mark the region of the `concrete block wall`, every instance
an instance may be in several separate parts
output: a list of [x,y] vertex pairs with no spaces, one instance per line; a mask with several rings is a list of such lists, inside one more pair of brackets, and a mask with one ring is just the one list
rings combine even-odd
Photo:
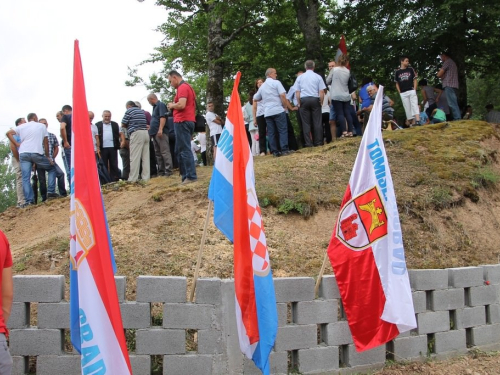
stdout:
[[[305,374],[331,374],[362,371],[383,366],[386,360],[418,360],[429,356],[447,357],[464,353],[471,347],[500,349],[500,265],[437,270],[410,270],[409,274],[418,326],[414,331],[404,333],[385,345],[363,353],[356,352],[347,321],[344,315],[339,291],[334,276],[324,276],[316,299],[314,293],[315,279],[306,277],[275,278],[275,286],[278,316],[278,332],[270,360],[271,374],[285,374],[295,371]],[[132,301],[125,298],[126,281],[125,277],[116,277],[117,288],[133,371],[135,375],[164,374],[260,374],[253,362],[242,355],[240,350],[235,319],[234,284],[232,280],[198,279],[195,302],[187,302],[187,280],[183,277],[162,277],[140,276],[137,280],[136,298]],[[69,302],[64,300],[65,276],[14,276],[15,294],[11,317],[8,324],[10,331],[10,348],[14,361],[14,374],[23,374],[34,369],[38,375],[79,374],[79,357],[71,348],[69,340]]]

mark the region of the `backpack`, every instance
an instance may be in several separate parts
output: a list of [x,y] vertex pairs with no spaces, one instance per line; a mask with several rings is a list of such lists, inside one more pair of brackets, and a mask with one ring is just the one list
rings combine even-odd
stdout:
[[354,74],[351,71],[350,74],[348,82],[348,89],[350,94],[358,89],[358,84]]

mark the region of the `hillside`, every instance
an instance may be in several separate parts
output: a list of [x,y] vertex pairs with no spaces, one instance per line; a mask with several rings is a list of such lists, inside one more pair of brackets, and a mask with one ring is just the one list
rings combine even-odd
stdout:
[[[474,121],[465,121],[383,133],[399,206],[408,268],[436,268],[466,266],[499,262],[500,224],[500,193],[497,184],[500,174],[500,167],[497,159],[500,143],[499,130],[495,125]],[[285,158],[255,157],[256,186],[261,205],[274,276],[317,276],[328,244],[359,145],[359,139],[354,138],[299,152]],[[103,193],[119,274],[128,276],[127,293],[131,299],[135,293],[135,277],[139,275],[180,275],[192,278],[208,205],[207,191],[211,173],[211,167],[199,167],[199,183],[181,186],[179,177],[156,178],[144,185],[120,183],[105,187]],[[11,208],[0,215],[0,227],[10,240],[14,257],[15,274],[68,274],[69,198],[47,202],[28,209]],[[232,276],[232,246],[210,221],[200,276],[227,278]]]

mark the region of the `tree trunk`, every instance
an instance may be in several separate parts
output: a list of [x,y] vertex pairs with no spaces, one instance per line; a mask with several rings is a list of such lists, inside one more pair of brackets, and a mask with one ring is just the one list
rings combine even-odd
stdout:
[[321,40],[319,20],[318,14],[320,5],[319,0],[294,0],[293,2],[297,17],[298,24],[304,36],[306,47],[306,59],[315,61],[316,69],[314,70],[324,77],[325,66],[321,49]]

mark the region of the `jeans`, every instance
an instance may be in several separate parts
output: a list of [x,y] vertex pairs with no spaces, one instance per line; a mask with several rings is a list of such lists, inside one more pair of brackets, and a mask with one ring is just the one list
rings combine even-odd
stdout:
[[[45,169],[43,169],[37,165],[37,169],[39,189],[43,202],[47,199],[47,189]],[[61,196],[67,196],[67,192],[65,187],[65,183],[64,179],[65,175],[59,166],[55,162],[54,165],[56,172],[56,177],[58,189]]]
[[453,120],[459,120],[461,119],[461,115],[458,103],[457,94],[458,89],[457,89],[450,87],[444,87],[444,89],[448,103],[449,106],[451,110],[453,116]]
[[30,182],[31,172],[34,163],[41,168],[45,169],[48,173],[48,192],[55,194],[55,190],[56,170],[54,165],[50,164],[49,160],[45,156],[41,154],[33,153],[20,153],[20,161],[22,174],[23,184],[23,190],[25,197],[26,203],[34,203],[34,193]]
[[[337,116],[337,128],[342,129],[342,133],[347,133],[347,132],[351,133],[353,130],[353,123],[351,115],[350,106],[350,101],[341,101],[333,100],[334,109]],[[347,121],[347,129],[346,126],[346,119]]]
[[[196,168],[191,150],[191,141],[194,130],[194,122],[188,121],[183,122],[178,122],[174,123],[175,137],[176,135],[175,152],[179,162],[179,167],[181,172],[182,182],[186,179],[197,180]],[[285,124],[285,132],[286,130],[286,122]]]
[[71,188],[71,148],[68,149],[64,148],[63,149],[63,156],[62,154],[65,169],[66,171],[66,175],[68,182],[68,183]]
[[13,365],[13,360],[10,354],[6,339],[5,334],[1,333],[0,336],[0,374],[11,374],[12,369]]
[[[286,116],[285,112],[270,116],[265,117],[266,122],[267,126],[270,150],[275,155],[281,152],[289,151],[288,142],[288,134]],[[279,138],[279,142],[280,150],[278,150],[277,137]]]

